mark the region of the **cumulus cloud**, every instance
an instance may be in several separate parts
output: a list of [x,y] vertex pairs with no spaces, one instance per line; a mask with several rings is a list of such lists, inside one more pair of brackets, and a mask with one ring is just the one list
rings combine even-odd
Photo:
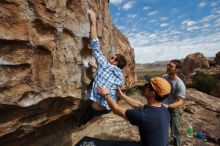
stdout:
[[206,3],[204,2],[202,2],[198,4],[199,5],[197,6],[201,8],[206,6]]
[[131,45],[134,49],[136,58],[135,57],[136,63],[151,63],[157,61],[169,60],[174,59],[182,59],[186,57],[187,55],[192,53],[199,52],[203,53],[205,56],[209,57],[213,56],[219,51],[220,41],[220,32],[217,32],[212,34],[199,36],[190,38],[188,37],[183,38],[179,39],[179,35],[184,33],[177,30],[174,30],[170,31],[159,31],[155,33],[142,32],[140,33],[131,33],[128,36],[129,42],[130,40]]
[[186,20],[182,22],[182,28],[187,30],[188,31],[197,30],[202,26],[197,26],[197,23],[200,23],[195,21],[190,20]]
[[220,10],[219,10],[215,12],[218,14],[220,14]]
[[219,29],[220,23],[220,19],[217,19],[215,22],[215,27],[218,27]]
[[129,18],[134,18],[138,15],[136,14],[130,14],[126,16]]
[[181,32],[177,30],[172,30],[168,33],[171,35],[174,35],[181,34]]
[[121,31],[123,31],[125,28],[125,26],[117,26],[117,28]]
[[144,9],[142,10],[147,10],[151,8],[147,6],[146,6],[142,8]]
[[218,6],[217,5],[218,3],[217,2],[213,2],[209,5],[212,7]]
[[160,20],[163,21],[168,20],[168,17],[161,17]]
[[116,16],[120,16],[120,13],[116,13]]
[[200,28],[199,27],[195,25],[198,23],[196,21],[186,20],[182,22],[182,28],[187,30],[188,31],[196,30]]
[[220,23],[220,18],[216,20],[215,23]]
[[184,17],[186,16],[182,15],[177,17],[179,19],[185,18]]
[[124,0],[110,0],[110,4],[111,3],[114,5],[118,5],[122,4]]
[[160,24],[160,27],[165,27],[169,25],[168,23],[164,23]]
[[158,21],[154,19],[152,20],[147,21],[150,23],[154,23]]
[[197,30],[201,27],[195,26],[191,27],[186,28],[187,31],[190,31]]
[[195,21],[189,20],[184,20],[182,23],[183,26],[187,28],[194,26],[196,23]]
[[135,3],[135,1],[131,1],[129,2],[128,2],[123,5],[123,9],[126,10],[127,10],[133,7]]
[[220,16],[212,14],[210,15],[209,15],[205,17],[204,16],[201,20],[201,22],[208,22],[215,19],[219,17]]
[[153,11],[151,12],[150,12],[146,15],[151,16],[158,14],[157,13],[157,11]]

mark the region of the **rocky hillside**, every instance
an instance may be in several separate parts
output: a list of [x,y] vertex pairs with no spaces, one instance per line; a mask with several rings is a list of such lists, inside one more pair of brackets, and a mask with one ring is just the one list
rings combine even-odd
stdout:
[[43,137],[46,135],[44,128],[49,126],[54,127],[67,118],[76,114],[73,112],[79,108],[79,100],[83,98],[83,94],[87,86],[90,82],[92,73],[91,69],[84,67],[86,60],[91,57],[91,51],[88,46],[89,28],[90,24],[88,18],[87,10],[92,9],[97,13],[98,21],[98,33],[101,43],[101,49],[106,57],[110,56],[114,53],[121,53],[125,55],[129,65],[124,69],[125,79],[125,87],[131,87],[135,81],[135,73],[134,68],[135,64],[134,57],[134,50],[130,46],[127,38],[122,35],[112,23],[109,12],[109,0],[94,0],[92,1],[84,0],[2,0],[0,2],[0,98],[0,145],[7,145],[7,143],[19,143],[26,146],[25,141],[31,139],[36,136]]

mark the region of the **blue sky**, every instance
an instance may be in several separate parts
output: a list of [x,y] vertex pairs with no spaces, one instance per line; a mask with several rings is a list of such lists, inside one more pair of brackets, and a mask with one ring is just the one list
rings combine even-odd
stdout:
[[110,12],[113,21],[119,30],[128,38],[131,45],[135,51],[135,59],[136,63],[151,63],[156,61],[160,61],[174,59],[181,59],[192,53],[199,52],[203,53],[207,57],[214,56],[220,49],[220,0],[110,0]]

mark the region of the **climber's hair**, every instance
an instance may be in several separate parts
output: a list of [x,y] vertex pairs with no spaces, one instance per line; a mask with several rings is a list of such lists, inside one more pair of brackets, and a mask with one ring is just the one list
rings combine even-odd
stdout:
[[118,61],[117,68],[118,66],[121,70],[122,69],[127,65],[127,62],[125,58],[122,54],[118,54],[114,55],[116,56],[115,60]]
[[175,60],[171,60],[170,63],[172,63],[176,65],[176,70],[181,70],[182,66],[182,62],[180,60],[174,59]]

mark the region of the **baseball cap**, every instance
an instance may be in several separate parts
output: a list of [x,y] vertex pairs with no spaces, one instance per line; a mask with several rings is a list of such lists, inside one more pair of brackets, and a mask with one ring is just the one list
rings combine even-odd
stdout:
[[150,81],[151,84],[154,90],[158,95],[162,97],[169,94],[171,90],[171,87],[168,81],[165,79],[161,77],[153,77],[155,78],[151,78]]

